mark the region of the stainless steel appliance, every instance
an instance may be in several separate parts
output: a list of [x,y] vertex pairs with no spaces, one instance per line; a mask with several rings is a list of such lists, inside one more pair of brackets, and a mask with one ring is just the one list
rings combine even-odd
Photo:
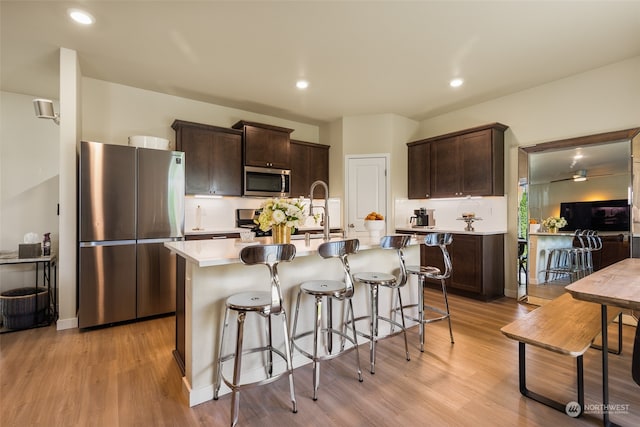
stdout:
[[82,328],[141,318],[175,311],[175,256],[163,246],[164,241],[183,240],[184,208],[184,153],[82,141],[80,145],[78,203],[79,244],[78,251],[79,266],[78,275],[78,323]]
[[256,233],[256,236],[260,237],[263,236],[271,236],[271,230],[267,231],[262,231],[254,220],[257,220],[261,212],[261,209],[236,209],[236,226],[239,228],[245,228]]
[[285,197],[289,197],[290,193],[290,170],[266,168],[250,166],[244,166],[244,189],[243,194],[247,196]]
[[420,227],[431,227],[435,226],[434,209],[419,208],[419,209],[414,210],[414,216],[410,216],[410,222],[412,226],[417,228]]

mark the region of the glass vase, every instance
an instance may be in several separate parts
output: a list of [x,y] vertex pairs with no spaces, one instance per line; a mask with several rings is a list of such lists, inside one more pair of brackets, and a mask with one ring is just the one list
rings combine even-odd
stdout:
[[274,244],[281,244],[290,243],[291,239],[291,227],[289,227],[284,224],[277,224],[272,226],[272,240]]

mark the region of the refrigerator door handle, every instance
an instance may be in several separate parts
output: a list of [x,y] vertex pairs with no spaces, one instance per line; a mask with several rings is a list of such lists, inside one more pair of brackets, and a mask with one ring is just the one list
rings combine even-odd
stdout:
[[117,241],[100,241],[84,242],[80,242],[80,247],[88,247],[109,246],[113,246],[128,245],[135,244],[137,240],[119,240]]
[[147,244],[160,243],[176,241],[181,241],[185,239],[181,237],[173,237],[171,238],[165,238],[145,239],[138,239],[137,242],[139,244]]

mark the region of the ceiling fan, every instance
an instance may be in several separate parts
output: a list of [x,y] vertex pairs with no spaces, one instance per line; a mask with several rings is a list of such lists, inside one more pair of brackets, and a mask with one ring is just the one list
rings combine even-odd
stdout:
[[[588,180],[587,179],[587,170],[585,169],[579,169],[581,170],[576,170],[571,177],[554,180],[551,181],[551,183],[557,182],[568,181],[580,182]],[[589,175],[589,177],[597,177],[608,176],[612,174],[603,174],[601,175]]]

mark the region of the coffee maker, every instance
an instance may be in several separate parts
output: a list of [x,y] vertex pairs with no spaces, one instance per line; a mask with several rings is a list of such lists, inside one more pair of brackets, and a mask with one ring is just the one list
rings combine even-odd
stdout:
[[417,228],[435,227],[434,209],[419,208],[419,209],[414,210],[414,216],[410,216],[410,223],[412,227]]

